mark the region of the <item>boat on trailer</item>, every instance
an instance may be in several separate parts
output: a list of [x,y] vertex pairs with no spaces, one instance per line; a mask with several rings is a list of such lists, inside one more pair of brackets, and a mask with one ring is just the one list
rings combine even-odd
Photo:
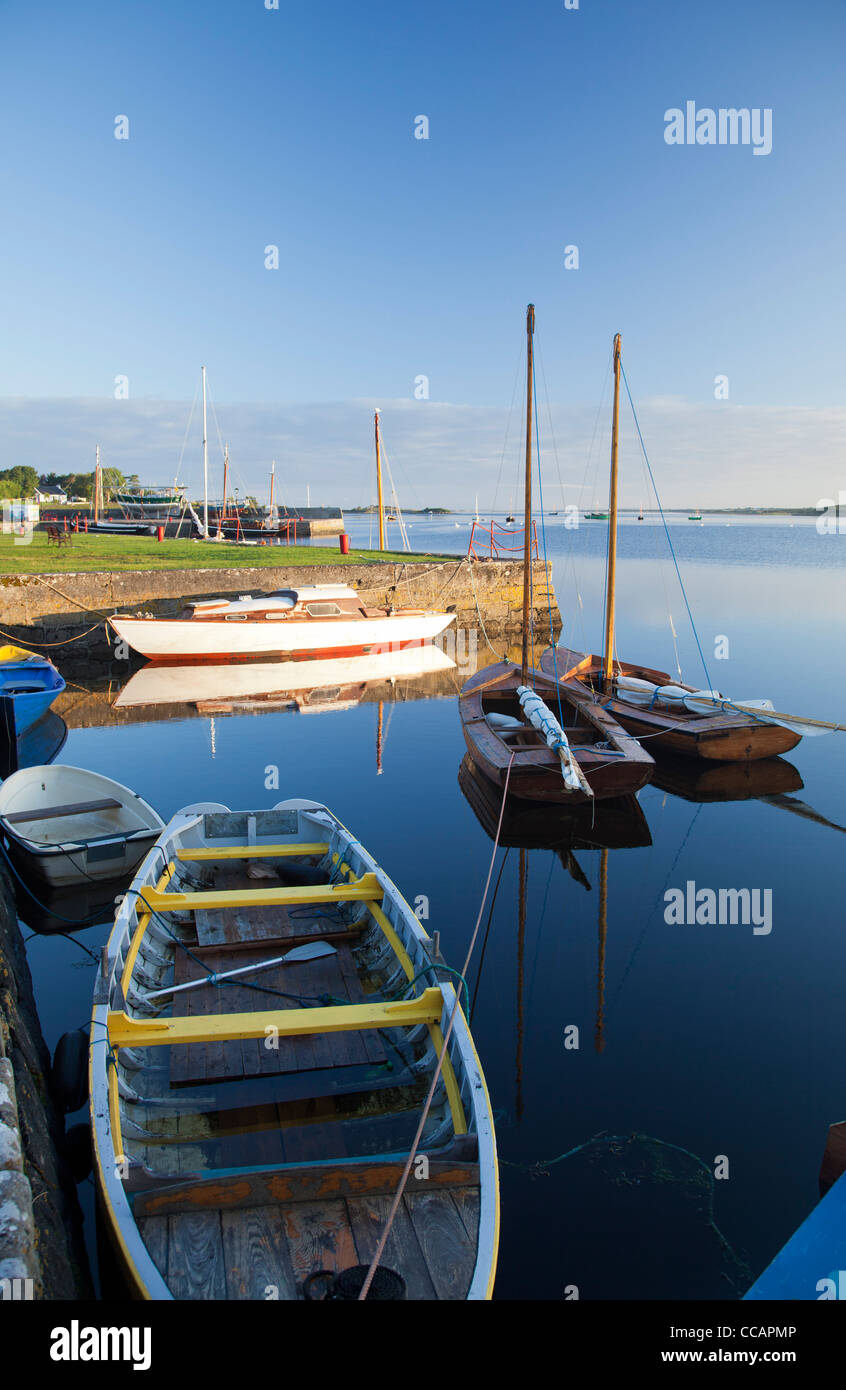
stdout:
[[491,1297],[497,1256],[499,1213],[497,1156],[490,1100],[464,1012],[433,942],[385,872],[325,806],[289,799],[268,810],[234,812],[213,802],[186,807],[170,821],[121,902],[96,981],[89,1055],[94,1168],[106,1226],[132,1293],[146,1299],[356,1298],[383,1231],[442,1054],[442,1068],[416,1156],[368,1296],[472,1300]]
[[433,639],[455,620],[453,613],[415,608],[372,607],[365,604],[354,588],[344,585],[313,585],[281,590],[255,597],[247,595],[233,601],[223,598],[191,602],[180,616],[169,618],[116,615],[109,620],[118,637],[143,655],[160,661],[249,659],[275,654],[298,658],[320,655],[344,656],[400,649],[407,645]]

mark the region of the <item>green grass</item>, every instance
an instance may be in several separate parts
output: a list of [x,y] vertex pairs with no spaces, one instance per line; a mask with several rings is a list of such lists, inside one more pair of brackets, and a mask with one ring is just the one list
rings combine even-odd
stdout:
[[12,536],[0,535],[0,575],[75,572],[103,572],[127,570],[214,569],[352,564],[382,561],[395,562],[446,560],[456,557],[391,551],[352,550],[348,556],[341,555],[337,546],[272,546],[206,543],[187,540],[167,540],[160,543],[153,537],[76,535],[70,545],[48,545],[46,533],[35,532],[29,545],[15,544]]

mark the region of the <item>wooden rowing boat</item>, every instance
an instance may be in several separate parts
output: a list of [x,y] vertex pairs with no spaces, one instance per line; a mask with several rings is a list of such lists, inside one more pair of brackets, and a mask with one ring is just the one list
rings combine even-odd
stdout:
[[595,798],[633,794],[650,779],[653,758],[630,737],[589,691],[571,691],[529,666],[532,509],[532,438],[534,305],[527,308],[527,381],[522,634],[521,665],[505,661],[476,673],[464,684],[459,697],[459,709],[465,741],[472,760],[494,783],[514,797],[572,804]]
[[588,655],[563,647],[547,648],[540,660],[541,670],[549,677],[556,677],[563,687],[587,698],[601,698],[604,707],[620,725],[638,738],[644,739],[649,750],[662,750],[685,757],[729,762],[772,758],[790,750],[800,741],[800,734],[781,725],[763,722],[760,718],[719,708],[708,714],[686,708],[679,698],[673,698],[671,704],[620,690],[619,678],[647,682],[656,687],[696,694],[696,688],[672,679],[667,672],[614,660],[610,689],[605,676],[604,657]]
[[66,688],[66,682],[48,658],[13,645],[2,645],[0,649],[0,727],[8,738],[19,736],[34,725],[47,711],[53,702]]
[[[233,812],[216,804],[187,807],[171,820],[134,880],[118,912],[96,982],[90,1046],[90,1102],[96,1178],[106,1223],[131,1292],[147,1299],[298,1299],[353,1296],[375,1251],[413,1139],[458,998],[434,947],[413,911],[374,860],[326,808],[310,801],[285,801],[268,811]],[[458,1009],[420,1146],[370,1296],[396,1297],[401,1284],[408,1299],[485,1299],[492,1293],[498,1242],[498,1175],[493,1121],[486,1086],[464,1013]]]
[[68,765],[39,765],[15,771],[0,787],[0,830],[7,843],[11,857],[26,874],[33,874],[56,887],[113,879],[131,871],[142,859],[163,829],[163,822],[152,807],[134,791],[103,775]]
[[[501,789],[507,780],[511,797],[572,804],[598,798],[632,795],[649,781],[654,767],[653,759],[587,690],[582,694],[560,687],[540,671],[528,671],[528,683],[546,702],[556,716],[561,711],[560,725],[590,791],[569,789],[562,778],[560,757],[546,742],[538,730],[520,720],[521,710],[517,692],[522,683],[520,668],[507,661],[477,671],[463,687],[458,701],[466,747],[475,765]],[[499,721],[504,718],[513,722],[510,727]]]

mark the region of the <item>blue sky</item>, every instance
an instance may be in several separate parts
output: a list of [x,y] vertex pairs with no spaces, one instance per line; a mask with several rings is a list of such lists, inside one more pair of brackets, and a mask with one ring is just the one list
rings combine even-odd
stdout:
[[[281,3],[133,3],[26,4],[8,0],[0,6],[2,332],[0,363],[0,466],[39,459],[61,471],[84,465],[97,438],[114,465],[170,477],[204,361],[221,423],[246,487],[265,475],[268,450],[345,504],[367,500],[372,404],[381,405],[414,469],[427,468],[431,501],[457,505],[493,488],[522,343],[525,302],[537,303],[538,342],[566,476],[581,479],[586,455],[583,423],[599,405],[614,331],[621,330],[631,388],[652,423],[666,501],[805,503],[841,486],[843,361],[839,315],[844,300],[843,227],[846,223],[842,62],[846,25],[843,0],[711,0],[579,1],[501,5]],[[669,147],[663,140],[665,109],[686,104],[773,109],[773,153],[759,158],[750,147]],[[114,377],[129,377],[129,401],[113,401]],[[414,379],[429,377],[430,401],[413,401]],[[280,269],[264,269],[265,245],[279,245]],[[579,245],[579,270],[564,269],[564,246]],[[414,116],[429,116],[429,140],[414,139]],[[115,116],[128,115],[130,139],[114,140]],[[714,400],[715,376],[729,377],[729,401]],[[182,477],[197,481],[193,435]],[[261,404],[262,429],[251,424],[248,403]]]

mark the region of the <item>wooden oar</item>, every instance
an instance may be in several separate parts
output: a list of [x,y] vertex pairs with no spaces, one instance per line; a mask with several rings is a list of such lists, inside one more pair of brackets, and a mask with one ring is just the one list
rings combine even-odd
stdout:
[[806,728],[810,734],[814,731],[821,733],[833,731],[846,731],[846,725],[837,723],[784,713],[752,702],[741,702],[722,698],[712,701],[707,697],[692,693],[683,700],[686,708],[696,713],[709,712],[721,709],[727,712],[737,712],[751,715],[763,722],[782,723],[788,727],[796,726],[794,732]]
[[827,721],[823,721],[767,709],[762,711],[751,705],[735,702],[727,702],[735,708],[743,712],[754,714],[764,719],[781,720],[799,725],[805,725],[825,731],[846,731],[846,725]]
[[284,964],[300,962],[325,956],[336,953],[336,948],[325,942],[311,942],[288,951],[285,955],[224,972],[203,977],[193,981],[148,993],[143,997],[146,1001],[192,989],[238,976]]

